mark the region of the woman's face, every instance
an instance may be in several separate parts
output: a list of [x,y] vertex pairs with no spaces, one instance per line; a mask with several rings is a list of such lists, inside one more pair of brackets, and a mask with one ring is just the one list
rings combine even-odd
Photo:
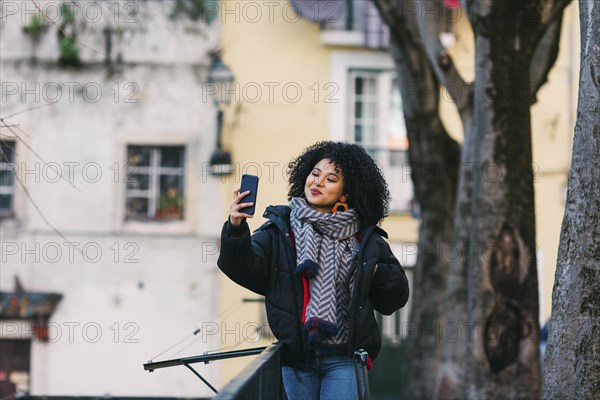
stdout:
[[316,164],[311,172],[307,177],[304,192],[308,203],[315,209],[322,212],[331,213],[334,204],[338,202],[343,193],[343,187],[344,185],[342,172],[330,159],[326,158],[321,160]]

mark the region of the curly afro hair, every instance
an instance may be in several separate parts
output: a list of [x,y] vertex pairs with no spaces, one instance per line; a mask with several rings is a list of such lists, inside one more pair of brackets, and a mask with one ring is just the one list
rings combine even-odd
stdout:
[[293,197],[304,197],[304,189],[306,180],[315,165],[321,160],[325,158],[331,159],[335,166],[341,169],[344,176],[344,186],[343,193],[346,194],[348,206],[357,212],[361,226],[367,226],[379,224],[388,214],[389,202],[389,191],[380,169],[374,161],[360,145],[340,142],[322,141],[306,148],[302,154],[287,164],[289,179],[288,201]]

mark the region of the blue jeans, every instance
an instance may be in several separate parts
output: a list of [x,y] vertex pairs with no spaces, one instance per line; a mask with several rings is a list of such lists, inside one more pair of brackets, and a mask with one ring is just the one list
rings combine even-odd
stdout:
[[[336,399],[358,399],[358,392],[354,362],[349,356],[326,356],[319,359],[319,362],[311,358],[308,368],[303,370],[290,367],[282,366],[282,377],[287,396],[289,400],[314,400],[319,399],[323,400]],[[361,388],[364,387],[361,373]]]

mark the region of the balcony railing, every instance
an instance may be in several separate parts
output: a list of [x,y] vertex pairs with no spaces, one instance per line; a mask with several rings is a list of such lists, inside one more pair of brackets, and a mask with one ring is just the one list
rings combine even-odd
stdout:
[[282,382],[280,356],[280,352],[281,344],[275,343],[267,348],[231,381],[212,399],[224,400],[251,399],[267,399],[271,400],[286,399],[285,392]]
[[[216,393],[215,399],[285,399],[281,374],[280,351],[281,345],[276,343],[266,347],[224,352],[155,362],[150,362],[143,365],[144,369],[151,372],[157,369],[179,366],[185,366],[212,390]],[[219,392],[190,365],[203,362],[207,363],[218,360],[248,356],[258,354],[258,357],[254,360],[239,374]]]
[[[381,19],[375,6],[368,1],[362,0],[346,0],[343,4],[343,10],[338,16],[323,23],[322,28],[325,34],[324,39],[328,44],[334,44],[362,46],[369,48],[375,48],[380,49],[389,47],[389,30]],[[331,35],[331,33],[345,33],[345,35]]]

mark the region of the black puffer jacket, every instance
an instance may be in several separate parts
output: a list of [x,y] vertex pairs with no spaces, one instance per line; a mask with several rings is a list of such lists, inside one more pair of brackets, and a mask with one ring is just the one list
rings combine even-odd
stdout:
[[[289,221],[291,209],[287,206],[269,206],[263,216],[269,219],[251,235],[246,221],[236,228],[227,221],[224,225],[221,237],[221,248],[218,264],[219,268],[235,282],[264,297],[269,325],[276,338],[284,344],[282,351],[282,364],[305,369],[308,360],[307,337],[301,322],[303,302],[303,286],[301,277],[295,274],[296,260],[295,247],[290,236],[291,231]],[[387,234],[378,226],[360,228],[360,248],[357,260],[359,266],[350,310],[350,342],[348,346],[348,356],[357,348],[364,348],[374,360],[377,356],[381,346],[381,339],[373,310],[388,315],[405,305],[409,296],[408,282],[404,271],[382,236],[387,238]],[[375,264],[378,270],[374,276]]]

